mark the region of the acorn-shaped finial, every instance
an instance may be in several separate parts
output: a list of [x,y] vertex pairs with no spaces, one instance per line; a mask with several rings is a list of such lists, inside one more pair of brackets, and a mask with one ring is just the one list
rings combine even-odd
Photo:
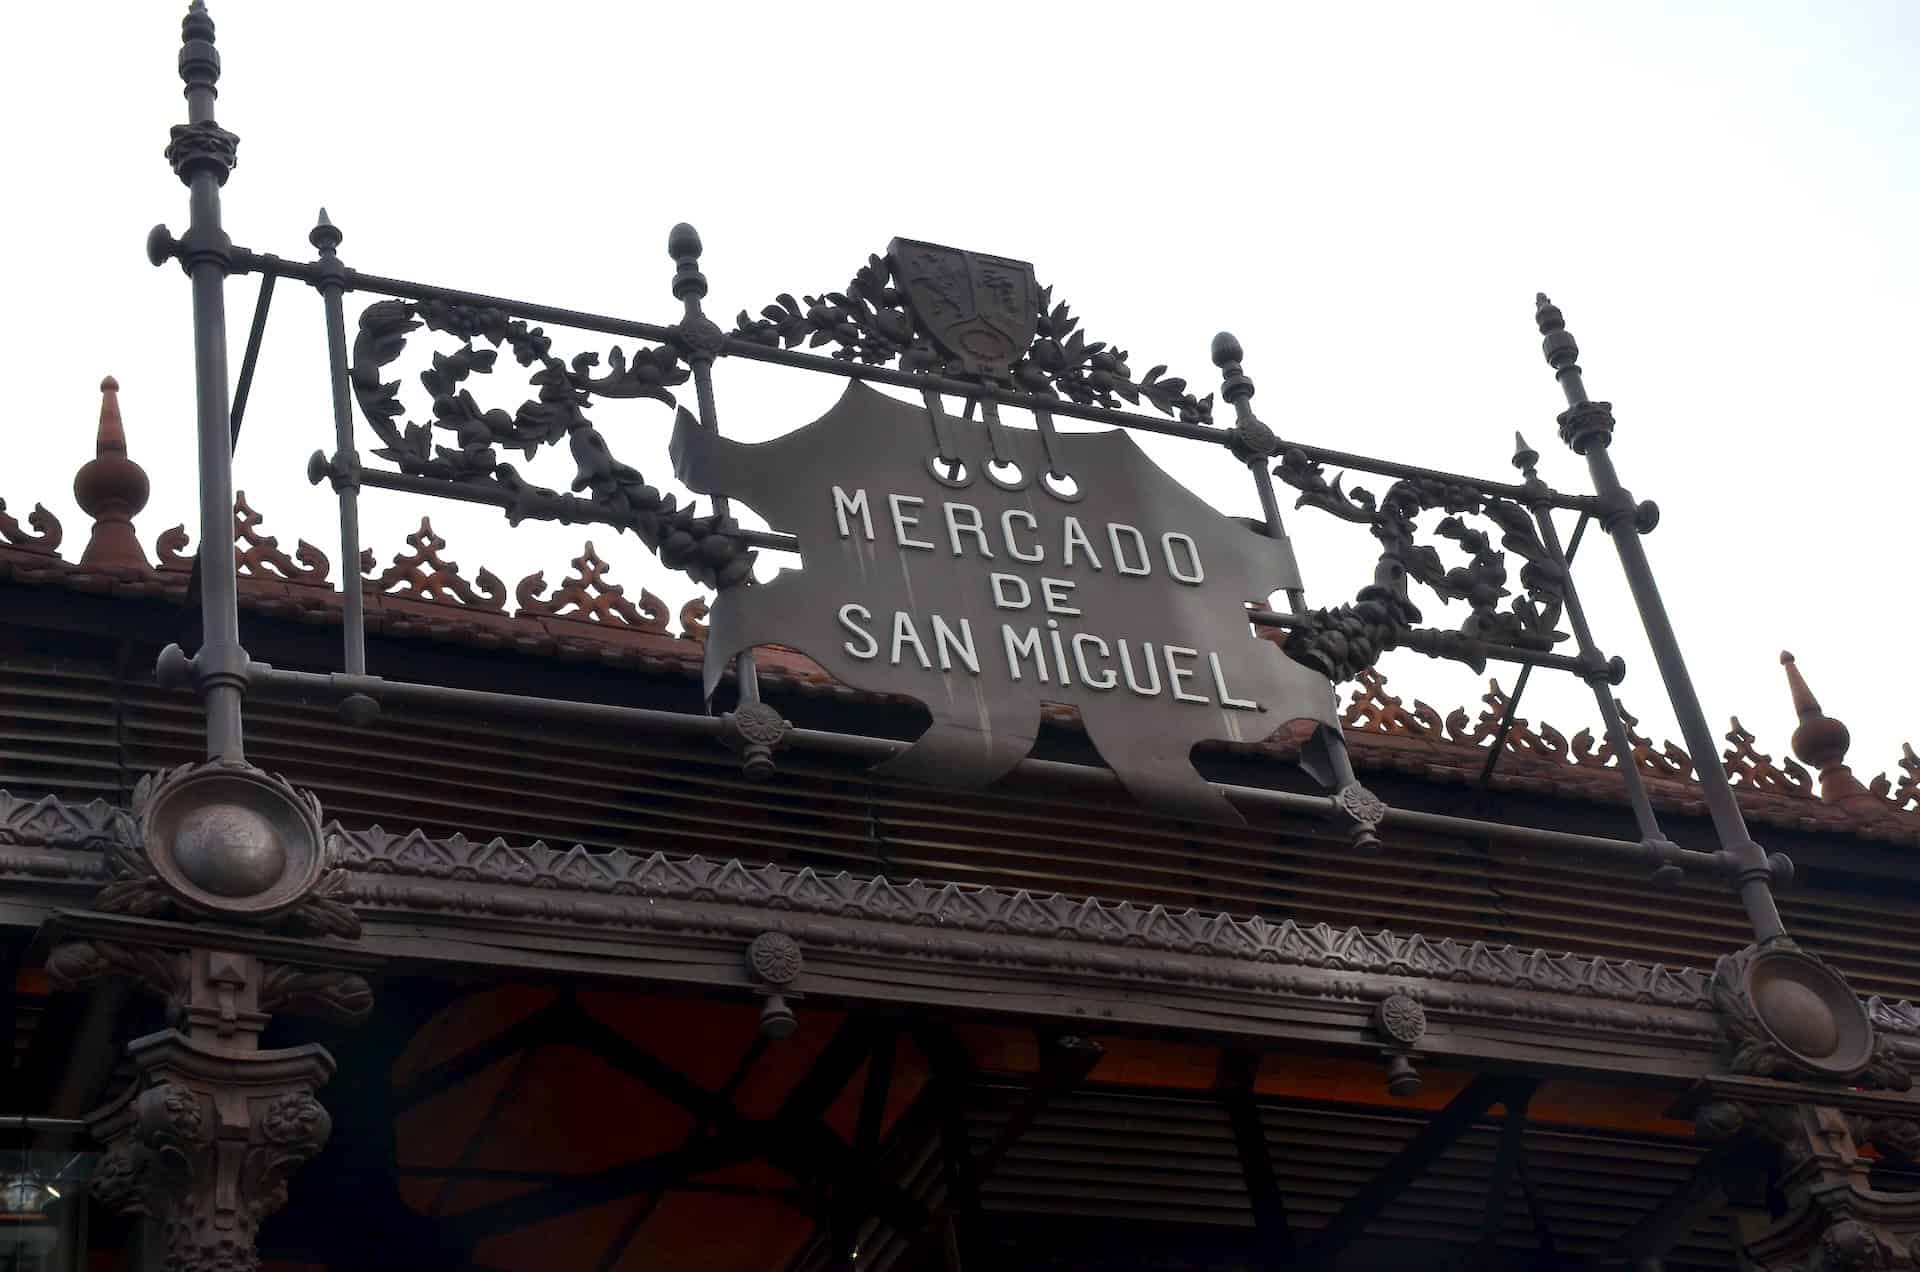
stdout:
[[1211,358],[1215,366],[1224,370],[1231,365],[1243,362],[1244,352],[1241,344],[1231,332],[1221,331],[1213,338],[1211,349]]
[[702,255],[703,245],[697,230],[690,223],[682,222],[675,225],[670,231],[668,249],[670,257],[678,262],[684,259],[696,260]]

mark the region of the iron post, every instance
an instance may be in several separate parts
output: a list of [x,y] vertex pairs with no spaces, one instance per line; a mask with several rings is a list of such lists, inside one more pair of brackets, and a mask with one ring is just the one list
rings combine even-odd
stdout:
[[[676,266],[671,293],[685,305],[681,322],[672,330],[675,344],[692,369],[701,425],[711,433],[720,434],[712,378],[712,366],[725,344],[725,334],[704,312],[703,301],[709,286],[698,262],[704,248],[695,227],[684,222],[675,225],[669,235],[668,251]],[[760,702],[757,668],[750,649],[739,654],[734,663],[739,700],[743,704]],[[725,518],[731,506],[725,496],[716,496],[713,501],[715,512]],[[750,585],[750,580],[743,580],[741,586]]]
[[360,467],[354,440],[343,301],[345,271],[336,251],[343,236],[322,207],[309,238],[319,253],[320,280],[315,284],[323,299],[327,334],[331,391],[337,449],[325,471],[338,495],[342,568],[344,667],[349,674],[364,674],[366,667],[364,628],[364,597],[359,583],[360,551],[357,501]]
[[1718,746],[1706,720],[1640,540],[1657,522],[1657,510],[1652,503],[1637,504],[1621,483],[1608,454],[1614,422],[1610,403],[1592,400],[1585,389],[1575,340],[1566,330],[1563,315],[1543,293],[1536,297],[1536,321],[1543,338],[1543,353],[1562,388],[1569,408],[1557,417],[1562,441],[1586,459],[1601,506],[1600,521],[1613,541],[1694,766],[1720,844],[1738,865],[1737,888],[1757,940],[1766,942],[1786,935],[1771,888],[1773,868],[1766,853],[1750,837],[1723,769],[1717,761]]
[[207,752],[210,758],[243,762],[242,707],[248,660],[239,640],[233,524],[234,509],[224,285],[232,266],[232,245],[221,224],[220,190],[236,163],[237,137],[218,126],[213,116],[220,68],[213,23],[202,0],[194,0],[182,25],[182,47],[178,63],[190,120],[173,128],[166,156],[190,193],[189,233],[177,244],[177,255],[192,281],[200,496],[202,645],[193,662],[193,679],[203,697],[207,714]]
[[[1586,670],[1584,676],[1593,691],[1610,744],[1619,763],[1635,819],[1643,839],[1652,842],[1665,842],[1666,838],[1661,831],[1611,691],[1611,672],[1596,644],[1579,599],[1572,572],[1572,555],[1563,549],[1549,504],[1537,501],[1530,507],[1544,544],[1562,573],[1561,585],[1566,614]],[[1514,462],[1530,486],[1539,482],[1535,465],[1539,456],[1516,431]]]

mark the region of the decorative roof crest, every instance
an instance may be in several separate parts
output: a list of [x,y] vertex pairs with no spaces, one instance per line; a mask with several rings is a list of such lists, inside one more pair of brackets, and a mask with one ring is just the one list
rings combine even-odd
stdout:
[[623,586],[607,582],[608,564],[599,557],[592,541],[587,542],[582,554],[572,561],[575,572],[558,585],[549,599],[541,595],[546,589],[543,570],[523,578],[514,591],[518,612],[548,617],[562,618],[665,634],[668,630],[668,609],[666,603],[643,587],[638,605],[626,599]]

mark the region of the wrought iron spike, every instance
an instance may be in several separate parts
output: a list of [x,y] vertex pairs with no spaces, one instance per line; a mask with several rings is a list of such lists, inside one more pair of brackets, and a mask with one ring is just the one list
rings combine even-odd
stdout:
[[309,242],[325,256],[332,256],[343,239],[343,234],[332,222],[325,208],[321,206],[317,216],[316,223],[309,234]]
[[1523,435],[1516,430],[1514,436],[1515,450],[1511,462],[1515,468],[1521,470],[1524,476],[1531,480],[1535,475],[1540,454],[1529,445]]

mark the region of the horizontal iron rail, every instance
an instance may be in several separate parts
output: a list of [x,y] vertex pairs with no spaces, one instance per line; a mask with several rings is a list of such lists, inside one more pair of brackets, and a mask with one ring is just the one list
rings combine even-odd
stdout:
[[[1465,661],[1468,654],[1480,655],[1493,660],[1568,672],[1584,678],[1591,669],[1580,658],[1460,637],[1464,644],[1460,653],[1433,651],[1435,656]],[[1248,610],[1248,618],[1254,626],[1288,630],[1314,626],[1311,616],[1283,613],[1269,609],[1255,607]],[[1406,648],[1420,648],[1415,640],[1407,640]],[[1452,637],[1457,633],[1433,632],[1435,636]],[[1417,637],[1432,630],[1423,629],[1412,634]]]
[[[511,509],[517,501],[512,493],[498,487],[399,473],[362,469],[359,474],[360,483],[364,486]],[[556,493],[537,496],[537,501],[547,507],[559,507],[563,514],[556,519],[562,524],[608,524],[624,530],[630,528],[614,520],[590,501]],[[772,550],[799,553],[799,541],[794,535],[740,528],[729,532],[729,536],[756,547]]]
[[[989,385],[852,362],[795,350],[776,348],[728,336],[719,354],[918,390],[931,389],[950,396],[990,400],[1003,405],[1228,446],[1237,435],[1233,429],[1152,416],[997,388]],[[590,331],[666,343],[673,339],[673,327],[364,273],[350,268],[324,276],[348,289],[417,300],[437,299],[459,304],[498,308],[519,317]],[[1599,499],[1425,468],[1289,441],[1282,443],[1313,461],[1394,478],[1430,479],[1461,484],[1490,495],[1527,503],[1543,501],[1556,507],[1593,512],[1601,511]],[[234,248],[233,272],[285,277],[317,285],[324,275],[320,265]]]
[[[718,739],[725,725],[716,716],[493,692],[338,673],[299,672],[253,662],[248,679],[252,687],[315,696],[337,701],[358,693],[380,701],[435,707],[502,712],[509,715],[664,732]],[[1715,876],[1735,874],[1739,867],[1728,851],[1703,852],[1668,843],[1642,843],[1389,807],[1380,825],[1558,851],[1650,870],[1666,864]],[[1019,762],[1011,773],[1106,801],[1125,797],[1125,788],[1112,770],[1088,765],[1028,758]],[[1335,798],[1223,783],[1212,784],[1240,809],[1282,813],[1344,823],[1346,816]],[[912,744],[905,741],[795,727],[789,734],[789,746],[876,762],[895,756]]]

